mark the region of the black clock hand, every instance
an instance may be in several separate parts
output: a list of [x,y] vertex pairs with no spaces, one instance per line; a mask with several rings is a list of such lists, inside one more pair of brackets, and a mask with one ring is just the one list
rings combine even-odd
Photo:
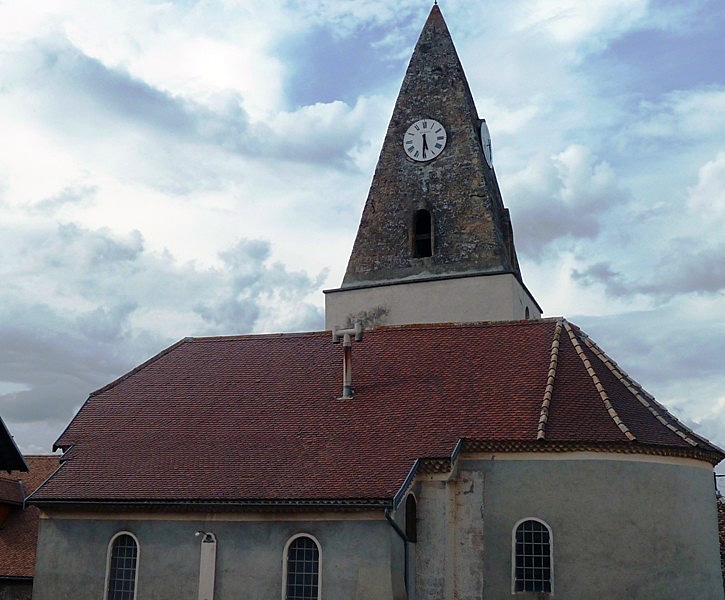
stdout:
[[426,156],[426,151],[429,150],[427,143],[426,136],[425,132],[422,135],[423,143],[422,147],[423,157],[424,159]]

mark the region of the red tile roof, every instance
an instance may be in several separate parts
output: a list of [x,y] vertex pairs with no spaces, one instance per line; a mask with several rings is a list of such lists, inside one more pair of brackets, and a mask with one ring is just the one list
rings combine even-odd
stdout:
[[[32,577],[34,572],[39,515],[39,509],[33,506],[22,507],[22,497],[19,506],[10,507],[8,517],[0,526],[0,577]],[[59,467],[59,456],[25,456],[25,462],[29,468],[29,472],[15,471],[0,477],[0,486],[11,487],[17,490],[23,490],[27,494],[31,493]]]
[[67,450],[62,468],[31,498],[36,502],[109,501],[130,502],[215,501],[238,502],[268,501],[369,500],[390,501],[405,481],[417,459],[449,457],[463,438],[469,446],[516,447],[542,451],[586,446],[619,451],[648,451],[694,456],[717,463],[725,454],[684,427],[627,377],[580,330],[564,321],[549,320],[461,325],[420,325],[379,328],[365,333],[365,339],[353,346],[353,400],[341,400],[342,347],[332,344],[330,332],[184,339],[91,396],[56,443]]
[[25,491],[22,485],[19,481],[10,479],[0,476],[0,505],[22,505],[25,498]]

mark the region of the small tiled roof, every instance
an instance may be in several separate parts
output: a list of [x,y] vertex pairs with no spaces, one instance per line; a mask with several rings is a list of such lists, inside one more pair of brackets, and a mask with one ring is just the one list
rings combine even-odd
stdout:
[[25,491],[20,481],[10,479],[0,476],[0,505],[22,505],[25,498]]
[[[0,526],[0,577],[32,577],[34,572],[39,516],[40,510],[33,506],[22,507],[22,493],[19,506],[13,506],[7,518]],[[18,493],[23,491],[27,494],[32,492],[59,467],[59,456],[42,455],[24,457],[30,471],[13,471],[8,475],[0,476],[0,488],[13,488]]]
[[[343,348],[332,343],[330,332],[184,339],[116,381],[92,394],[56,443],[67,451],[61,469],[30,499],[35,502],[264,502],[369,501],[390,502],[406,481],[417,459],[440,459],[442,465],[458,450],[499,450],[556,451],[576,449],[672,454],[719,462],[723,452],[676,421],[577,328],[562,320],[546,320],[460,325],[416,325],[378,328],[367,333],[352,349],[354,400],[340,400]],[[435,460],[428,460],[427,469],[440,469]]]

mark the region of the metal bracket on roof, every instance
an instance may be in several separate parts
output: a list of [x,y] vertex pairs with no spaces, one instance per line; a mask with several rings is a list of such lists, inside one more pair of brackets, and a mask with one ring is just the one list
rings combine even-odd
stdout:
[[352,345],[353,335],[355,341],[360,342],[363,338],[363,326],[360,321],[356,321],[353,328],[339,329],[336,325],[332,331],[332,339],[333,343],[339,343],[342,339],[344,352],[343,359],[343,388],[341,397],[339,399],[353,399],[352,376]]

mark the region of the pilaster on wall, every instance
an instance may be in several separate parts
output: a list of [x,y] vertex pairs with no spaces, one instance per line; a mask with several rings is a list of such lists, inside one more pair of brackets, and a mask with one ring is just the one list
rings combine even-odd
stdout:
[[418,543],[416,549],[416,582],[417,600],[478,600],[482,599],[483,579],[483,520],[482,513],[483,491],[483,474],[479,472],[461,471],[455,480],[443,481],[439,479],[421,482],[420,494],[418,502]]
[[457,546],[456,563],[453,571],[456,577],[456,600],[480,600],[483,596],[484,551],[483,520],[483,497],[484,479],[482,471],[472,471],[460,470],[458,478],[455,495],[456,507],[456,519],[455,530],[457,538]]

